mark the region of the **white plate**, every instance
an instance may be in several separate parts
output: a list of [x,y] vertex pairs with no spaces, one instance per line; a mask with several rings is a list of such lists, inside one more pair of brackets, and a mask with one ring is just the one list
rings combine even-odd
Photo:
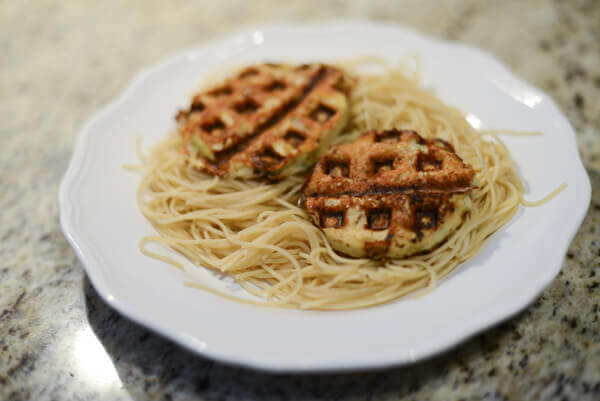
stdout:
[[[110,305],[128,317],[201,354],[215,359],[273,371],[302,371],[363,369],[410,363],[439,352],[512,315],[528,305],[558,274],[566,251],[583,218],[590,200],[590,184],[577,151],[574,131],[548,96],[517,78],[487,53],[462,45],[434,40],[397,26],[349,21],[310,25],[277,25],[248,31],[201,48],[181,53],[140,74],[123,94],[84,126],[60,190],[61,226],[98,292]],[[490,239],[483,251],[440,283],[434,291],[422,297],[409,297],[386,305],[362,310],[339,312],[295,311],[249,306],[183,286],[184,273],[140,253],[137,246],[139,239],[155,231],[136,208],[135,195],[140,176],[122,169],[122,164],[135,163],[135,136],[140,134],[146,147],[162,139],[176,126],[173,118],[178,108],[184,106],[205,74],[222,66],[268,60],[330,60],[365,55],[382,55],[394,62],[409,52],[421,57],[425,84],[433,88],[441,98],[464,111],[472,123],[482,127],[544,132],[542,137],[505,137],[507,143],[527,184],[529,199],[539,199],[565,181],[569,186],[552,201],[536,208],[522,208],[517,217]],[[213,275],[198,269],[204,282],[219,288],[227,288]]]

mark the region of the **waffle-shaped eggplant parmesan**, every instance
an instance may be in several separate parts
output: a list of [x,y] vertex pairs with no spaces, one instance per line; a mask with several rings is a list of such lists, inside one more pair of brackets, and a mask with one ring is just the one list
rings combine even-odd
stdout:
[[223,177],[240,178],[264,177],[274,179],[285,177],[312,167],[319,156],[346,125],[349,114],[347,97],[353,81],[340,69],[322,64],[308,64],[297,66],[273,64],[249,66],[219,85],[195,95],[189,108],[178,113],[179,131],[183,139],[182,151],[194,161],[194,165],[209,173]]
[[387,130],[382,132],[370,131],[364,134],[353,143],[335,147],[321,157],[305,186],[299,204],[307,212],[315,224],[321,227],[334,249],[354,257],[387,258],[398,258],[429,251],[446,239],[462,223],[465,213],[471,209],[470,193],[475,171],[458,157],[450,144],[440,139],[426,140],[412,130]]

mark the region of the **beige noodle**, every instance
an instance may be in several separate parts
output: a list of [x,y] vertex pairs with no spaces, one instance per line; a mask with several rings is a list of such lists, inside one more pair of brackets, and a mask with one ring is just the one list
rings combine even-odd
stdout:
[[[391,128],[412,129],[424,136],[441,138],[451,143],[460,157],[476,169],[475,186],[472,192],[473,208],[460,227],[440,246],[429,253],[400,260],[377,261],[344,257],[334,252],[321,231],[310,222],[304,212],[296,204],[305,176],[293,176],[275,184],[254,180],[218,179],[194,169],[178,151],[179,137],[174,133],[152,150],[151,154],[143,159],[142,178],[138,193],[138,207],[161,235],[143,238],[139,246],[146,254],[181,267],[179,263],[147,250],[144,245],[148,242],[163,243],[185,256],[195,265],[226,273],[249,292],[259,297],[256,301],[240,301],[254,304],[296,308],[332,310],[360,308],[389,302],[417,290],[434,288],[436,282],[479,251],[488,237],[509,221],[516,213],[520,204],[535,204],[523,200],[524,189],[508,151],[498,138],[499,131],[480,132],[473,129],[458,110],[445,104],[433,94],[418,87],[419,70],[405,67],[385,68],[385,72],[371,75],[362,74],[351,97],[351,121],[337,143],[351,141],[366,130]],[[197,287],[215,293],[219,292],[195,283],[185,283],[191,287]],[[354,62],[345,64],[351,70],[361,63]],[[231,299],[238,299],[228,294],[219,294]]]

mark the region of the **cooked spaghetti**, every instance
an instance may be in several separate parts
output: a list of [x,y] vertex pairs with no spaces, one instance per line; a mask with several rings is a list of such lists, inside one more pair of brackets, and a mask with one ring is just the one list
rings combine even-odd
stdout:
[[[495,132],[479,132],[470,125],[460,111],[445,104],[432,93],[419,87],[418,70],[404,66],[391,68],[380,63],[384,72],[361,75],[350,99],[351,113],[349,124],[336,143],[350,142],[369,129],[401,128],[414,130],[426,138],[440,138],[452,144],[458,155],[476,170],[475,185],[472,191],[473,208],[465,217],[461,226],[441,245],[428,253],[399,260],[378,261],[345,257],[333,251],[320,229],[313,225],[297,204],[300,189],[305,179],[305,174],[297,174],[273,184],[258,180],[223,179],[201,172],[178,151],[180,140],[177,132],[153,149],[149,157],[143,157],[143,176],[138,193],[139,208],[160,234],[142,239],[140,246],[145,253],[181,267],[178,263],[145,249],[146,242],[160,242],[179,252],[196,265],[227,274],[258,299],[244,302],[295,308],[333,310],[359,308],[385,303],[420,289],[432,288],[436,282],[479,251],[487,239],[515,215],[523,199],[524,189],[509,153]],[[356,70],[360,62],[346,63],[348,71]],[[191,282],[186,285],[216,292],[208,288]]]

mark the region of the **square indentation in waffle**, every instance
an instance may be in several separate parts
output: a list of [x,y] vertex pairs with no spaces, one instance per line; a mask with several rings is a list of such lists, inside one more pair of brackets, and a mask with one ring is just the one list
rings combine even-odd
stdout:
[[283,138],[284,140],[292,146],[296,148],[306,141],[306,135],[297,129],[291,128],[286,131],[286,132]]
[[342,158],[338,158],[330,157],[325,159],[325,163],[324,170],[325,174],[335,178],[340,177],[349,177],[350,171],[350,160]]
[[394,162],[397,157],[393,154],[384,154],[380,155],[371,156],[370,161],[371,166],[370,170],[373,175],[379,174],[384,172],[389,171],[394,169]]
[[449,196],[439,195],[432,195],[428,196],[422,195],[417,196],[413,196],[412,202],[414,206],[414,231],[419,235],[424,230],[436,228],[445,209],[444,205],[445,199]]
[[391,208],[379,208],[377,209],[371,209],[366,211],[367,221],[367,228],[374,230],[384,230],[389,228],[391,219]]
[[193,102],[190,108],[190,113],[201,112],[205,110],[206,108],[206,107],[203,102],[202,102],[198,100]]
[[325,210],[320,212],[319,217],[319,223],[322,228],[339,228],[344,226],[345,212],[344,210],[336,211]]
[[418,152],[416,159],[416,167],[417,171],[428,172],[439,170],[442,168],[443,159],[440,158],[433,152],[426,153],[422,152]]
[[267,85],[264,90],[267,92],[270,92],[281,91],[285,89],[287,85],[281,80],[277,79],[278,80],[274,80]]
[[258,110],[260,106],[256,101],[251,98],[247,98],[242,101],[235,104],[234,108],[237,113],[241,115],[250,115],[257,111]]
[[422,231],[420,230],[435,228],[437,224],[439,218],[439,214],[438,210],[424,210],[415,212],[415,227],[416,231]]
[[221,119],[217,117],[215,119],[207,121],[201,125],[202,129],[208,133],[213,133],[213,131],[222,130],[225,128],[225,125]]
[[323,124],[327,122],[330,118],[336,114],[336,110],[324,104],[320,103],[309,115],[311,119],[319,123],[319,124]]
[[252,156],[254,163],[258,166],[265,168],[269,168],[277,165],[284,160],[284,156],[279,155],[272,147],[268,146],[256,153]]

